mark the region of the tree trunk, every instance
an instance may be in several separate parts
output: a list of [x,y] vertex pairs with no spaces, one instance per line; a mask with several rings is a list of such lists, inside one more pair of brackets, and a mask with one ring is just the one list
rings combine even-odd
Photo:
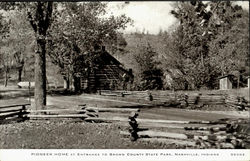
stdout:
[[22,80],[22,76],[23,66],[19,68],[18,71],[18,82],[21,82]]
[[238,75],[237,78],[237,89],[239,89],[240,83],[240,75]]
[[8,71],[5,71],[5,75],[4,86],[7,87],[8,83]]
[[64,89],[67,89],[68,90],[70,86],[70,83],[68,78],[66,77],[64,77]]
[[73,88],[74,92],[79,92],[80,88],[81,88],[80,85],[80,79],[77,77],[73,76]]
[[40,39],[38,37],[37,41],[37,45],[38,49],[35,55],[35,103],[36,109],[44,109],[44,107],[46,104],[46,55],[45,57],[46,51],[46,43],[45,36]]
[[46,51],[46,37],[47,31],[51,23],[51,20],[53,8],[53,2],[44,2],[38,1],[36,4],[35,14],[29,11],[27,13],[29,21],[36,35],[37,46],[37,50],[35,56],[35,103],[36,109],[42,109],[45,107],[46,103]]

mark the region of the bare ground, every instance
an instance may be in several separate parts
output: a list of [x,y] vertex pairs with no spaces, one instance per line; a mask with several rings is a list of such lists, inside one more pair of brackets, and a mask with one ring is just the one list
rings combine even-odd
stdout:
[[146,149],[179,148],[172,144],[168,145],[167,144],[153,143],[155,144],[140,141],[132,142],[127,138],[123,138],[120,134],[121,127],[117,125],[111,124],[94,124],[82,122],[77,122],[57,120],[55,121],[43,121],[27,122],[8,124],[0,125],[0,149]]

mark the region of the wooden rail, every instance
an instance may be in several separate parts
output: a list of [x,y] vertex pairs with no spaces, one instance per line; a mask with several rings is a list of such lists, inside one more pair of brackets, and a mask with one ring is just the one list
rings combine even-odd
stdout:
[[80,105],[81,109],[52,109],[34,110],[27,110],[28,114],[26,116],[30,119],[42,119],[59,118],[79,118],[84,119],[88,117],[97,117],[89,113],[89,112],[85,110],[85,105]]
[[34,115],[28,114],[27,117],[32,118],[41,118],[39,119],[46,118],[84,118],[82,119],[89,117],[88,115],[84,114],[72,114],[58,115],[44,115],[46,114],[40,115]]
[[[105,122],[109,123],[114,122],[124,122],[128,121],[128,116],[132,113],[138,112],[141,111],[137,108],[116,108],[92,107],[86,107],[85,109],[88,113],[90,117],[86,118],[85,117],[85,121],[92,122]],[[98,116],[96,117],[91,117],[91,115]],[[120,116],[122,115],[123,117]]]
[[26,104],[16,104],[4,105],[0,105],[0,109],[10,108],[15,107],[20,107],[20,106],[24,108],[27,108],[25,107],[31,104],[28,103],[24,103]]
[[[239,148],[247,148],[246,144],[249,143],[248,139],[250,136],[248,133],[248,128],[249,120],[239,119],[235,120],[229,119],[213,121],[182,121],[166,120],[162,120],[140,119],[135,117],[128,122],[129,131],[121,130],[120,134],[126,137],[130,137],[131,141],[139,140],[153,142],[170,143],[174,143],[182,146],[182,148],[188,147],[199,148],[228,148],[232,149]],[[159,122],[160,123],[165,126],[159,126]],[[143,125],[147,123],[147,126]],[[185,144],[182,144],[184,140]]]
[[246,110],[250,107],[249,102],[245,102],[242,100],[246,100],[242,97],[235,96],[231,95],[215,94],[189,93],[190,94],[180,94],[164,92],[156,91],[158,92],[152,91],[116,91],[106,90],[102,90],[101,89],[100,94],[106,96],[119,96],[126,97],[126,99],[130,99],[133,101],[138,101],[136,102],[143,101],[148,101],[147,103],[156,105],[158,104],[164,106],[173,106],[193,108],[201,108],[206,105],[212,105],[210,106],[219,105],[224,105],[228,107],[236,108],[238,110]]
[[[55,109],[35,110],[28,110],[26,111],[30,113],[27,115],[26,116],[31,119],[40,119],[59,118],[81,118],[85,120],[86,121],[94,122],[98,122],[103,121],[101,122],[110,121],[102,118],[108,118],[116,120],[116,117],[113,117],[117,114],[118,116],[119,114],[124,115],[130,114],[132,112],[138,112],[139,110],[140,109],[130,108],[116,108],[92,107],[88,107],[85,105],[79,105],[78,109]],[[101,115],[101,117],[98,116]],[[124,120],[127,121],[127,120],[128,119]]]
[[28,114],[27,113],[26,105],[27,106],[31,105],[29,103],[26,103],[22,104],[17,104],[1,105],[0,108],[0,118],[1,122],[5,122],[8,118],[8,120],[19,118],[19,120],[24,120],[28,118],[24,116],[26,115],[24,114]]

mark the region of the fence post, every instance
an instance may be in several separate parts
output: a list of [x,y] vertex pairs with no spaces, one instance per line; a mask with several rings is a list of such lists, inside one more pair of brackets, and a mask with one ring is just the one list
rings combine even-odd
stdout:
[[26,112],[26,105],[22,105],[22,109],[21,107],[20,112],[18,116],[20,118],[23,120],[27,119],[27,118],[23,116]]
[[129,123],[131,127],[129,130],[129,131],[131,135],[130,139],[132,140],[130,141],[136,141],[138,138],[139,137],[137,133],[139,131],[138,126],[138,124],[135,118],[137,118],[138,114],[139,113],[132,113],[132,116],[129,116],[130,121],[129,122]]

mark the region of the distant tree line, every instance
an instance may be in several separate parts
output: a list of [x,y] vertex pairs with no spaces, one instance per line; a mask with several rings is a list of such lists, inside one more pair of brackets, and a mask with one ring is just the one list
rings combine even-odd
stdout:
[[[135,35],[141,39],[142,41],[144,36],[152,46],[150,50],[145,42],[141,47],[144,51],[136,55],[136,62],[140,64],[139,66],[143,67],[145,62],[147,62],[150,69],[154,69],[149,62],[158,66],[157,67],[163,74],[157,74],[159,79],[161,78],[163,85],[158,81],[155,83],[160,85],[161,89],[199,89],[203,88],[208,89],[214,89],[218,88],[218,77],[229,74],[234,74],[234,84],[239,87],[244,87],[246,84],[246,78],[249,74],[249,11],[243,10],[241,6],[236,5],[229,1],[209,2],[205,3],[201,1],[192,1],[190,2],[175,2],[174,9],[170,12],[178,19],[179,23],[172,32],[168,32],[160,30],[158,36],[157,41],[150,40],[150,35],[146,35],[138,33]],[[152,55],[148,57],[146,56],[149,50],[156,52],[153,60]],[[160,89],[149,85],[146,89]],[[146,72],[147,76],[156,77],[149,72]],[[148,71],[144,66],[144,69],[140,69],[140,72]],[[141,79],[142,82],[137,83],[136,87],[145,80]]]
[[133,21],[126,16],[122,15],[117,17],[113,16],[107,16],[107,3],[93,2],[0,2],[0,8],[6,11],[0,14],[0,35],[1,39],[0,44],[0,70],[3,74],[5,79],[4,84],[7,86],[10,70],[14,68],[16,72],[17,81],[22,81],[22,74],[25,68],[32,68],[32,73],[35,68],[35,78],[36,84],[35,97],[37,102],[37,106],[41,107],[46,104],[46,56],[60,69],[60,73],[67,84],[67,88],[76,89],[79,73],[83,74],[87,71],[91,69],[94,57],[90,57],[86,58],[84,55],[93,51],[96,45],[100,46],[104,45],[112,55],[121,56],[132,52],[133,65],[137,67],[134,70],[135,80],[132,88],[136,90],[159,89],[199,89],[203,88],[214,89],[218,87],[217,77],[228,74],[234,74],[237,86],[244,86],[244,82],[249,74],[249,11],[244,10],[239,6],[229,1],[208,2],[196,1],[189,2],[175,2],[171,14],[177,18],[178,22],[172,31],[166,31],[160,30],[157,36],[150,35],[145,29],[140,33],[133,33],[134,40],[126,40],[119,30],[124,29]]
[[179,20],[180,24],[177,28],[171,35],[171,39],[172,45],[168,46],[172,49],[170,53],[174,55],[171,60],[172,63],[166,63],[167,67],[178,69],[181,73],[184,80],[187,84],[186,89],[195,89],[206,88],[213,89],[218,86],[218,77],[229,74],[235,74],[240,80],[240,75],[244,77],[249,74],[249,69],[247,63],[249,60],[249,11],[243,10],[241,6],[236,5],[229,1],[222,1],[205,3],[201,1],[192,1],[190,2],[176,2],[176,8],[171,13]]

